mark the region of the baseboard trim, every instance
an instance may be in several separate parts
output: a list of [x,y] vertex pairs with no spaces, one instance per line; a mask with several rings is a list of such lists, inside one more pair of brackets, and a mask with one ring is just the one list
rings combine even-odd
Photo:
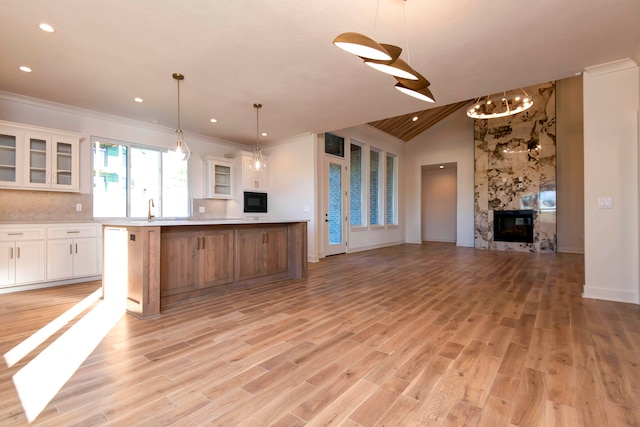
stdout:
[[568,246],[564,247],[558,246],[557,248],[557,252],[560,253],[569,253],[580,254],[584,254],[584,248],[582,247],[574,247]]
[[585,284],[582,296],[585,298],[597,299],[618,302],[637,304],[640,304],[640,295],[638,291],[631,291],[611,289],[599,288],[587,286]]

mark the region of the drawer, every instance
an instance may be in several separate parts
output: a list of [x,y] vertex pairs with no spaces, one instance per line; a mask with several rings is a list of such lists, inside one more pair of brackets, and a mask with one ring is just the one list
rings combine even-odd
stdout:
[[31,240],[37,240],[44,239],[45,235],[45,228],[24,228],[6,229],[0,229],[0,241],[8,241]]
[[47,235],[48,239],[72,238],[83,237],[93,237],[97,236],[97,226],[78,226],[76,227],[49,227],[47,231]]

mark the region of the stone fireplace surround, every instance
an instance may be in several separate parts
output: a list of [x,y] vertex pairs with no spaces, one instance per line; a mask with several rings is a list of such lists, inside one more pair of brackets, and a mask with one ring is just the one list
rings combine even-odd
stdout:
[[[556,184],[555,81],[525,88],[528,94],[533,97],[534,105],[528,110],[513,116],[486,120],[475,120],[474,127],[475,183],[474,199],[475,247],[481,249],[532,252],[556,252]],[[494,241],[494,212],[503,210],[533,210],[533,243]]]

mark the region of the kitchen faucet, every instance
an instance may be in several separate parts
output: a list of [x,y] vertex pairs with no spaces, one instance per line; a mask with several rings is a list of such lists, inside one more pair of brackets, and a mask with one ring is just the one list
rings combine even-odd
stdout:
[[155,215],[152,214],[151,210],[154,206],[154,202],[153,199],[149,199],[148,202],[148,221],[150,222],[151,220]]

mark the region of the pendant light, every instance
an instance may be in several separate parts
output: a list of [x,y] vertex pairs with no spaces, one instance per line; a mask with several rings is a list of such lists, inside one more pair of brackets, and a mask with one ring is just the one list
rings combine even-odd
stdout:
[[374,40],[363,34],[352,32],[347,32],[339,35],[333,41],[334,45],[348,52],[356,55],[360,57],[375,60],[389,61],[394,60],[387,50]]
[[409,66],[406,62],[399,58],[402,48],[393,45],[381,44],[392,56],[394,58],[390,61],[374,60],[363,58],[365,64],[379,71],[393,76],[410,80],[418,80],[418,73]]
[[184,80],[184,75],[175,72],[172,76],[177,82],[178,118],[178,124],[177,128],[175,132],[174,142],[169,149],[170,152],[175,153],[176,157],[180,159],[185,161],[189,159],[191,153],[189,148],[184,140],[184,136],[180,124],[180,91],[179,89],[181,80]]
[[428,102],[434,103],[435,99],[428,87],[431,84],[428,80],[418,73],[416,73],[419,78],[416,80],[403,79],[396,77],[397,83],[395,86],[399,91],[415,98]]
[[256,110],[256,145],[252,159],[250,161],[249,166],[250,170],[255,171],[261,171],[266,170],[267,164],[262,155],[261,150],[258,145],[259,137],[259,109],[263,106],[259,102],[252,105]]

